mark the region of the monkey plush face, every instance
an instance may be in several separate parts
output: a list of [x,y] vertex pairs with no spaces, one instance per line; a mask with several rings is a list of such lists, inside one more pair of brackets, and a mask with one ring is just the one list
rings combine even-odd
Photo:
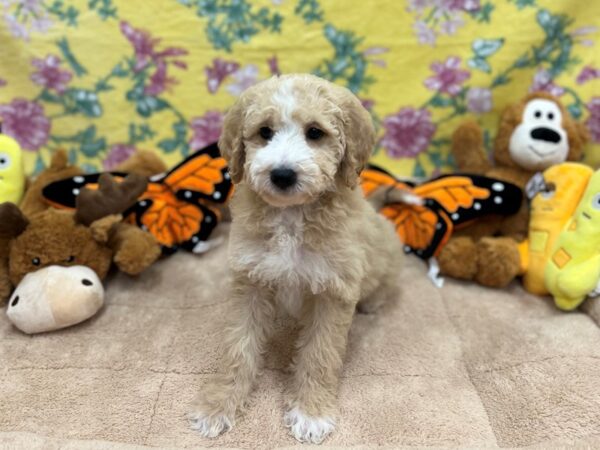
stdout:
[[551,166],[566,161],[579,161],[583,154],[583,150],[590,137],[584,125],[575,121],[557,98],[545,92],[536,92],[529,94],[521,101],[506,108],[502,114],[497,135],[494,144],[494,159],[498,165],[508,167],[520,169],[528,172],[541,171]]
[[514,129],[509,142],[509,153],[513,160],[522,167],[529,170],[541,170],[558,163],[564,162],[567,158],[569,151],[569,145],[567,132],[563,126],[563,113],[554,101],[539,98],[530,100],[524,107],[520,124]]

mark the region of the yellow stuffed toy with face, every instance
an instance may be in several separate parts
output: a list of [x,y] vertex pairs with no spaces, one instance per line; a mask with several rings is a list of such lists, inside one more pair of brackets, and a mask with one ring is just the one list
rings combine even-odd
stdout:
[[574,214],[565,226],[556,241],[545,271],[545,280],[546,286],[554,298],[556,306],[560,309],[570,311],[578,307],[597,286],[600,280],[600,169],[592,175],[582,198]]
[[24,171],[22,151],[19,145],[15,140],[8,136],[0,133],[0,204],[6,202],[11,202],[17,204],[20,202],[24,192],[26,179]]
[[545,284],[544,274],[546,265],[551,255],[557,238],[573,214],[585,190],[593,171],[590,167],[578,163],[566,162],[551,167],[543,172],[544,184],[551,190],[537,193],[532,200],[530,206],[530,219],[528,237],[520,246],[524,288],[529,292],[539,295],[547,295],[549,292]]

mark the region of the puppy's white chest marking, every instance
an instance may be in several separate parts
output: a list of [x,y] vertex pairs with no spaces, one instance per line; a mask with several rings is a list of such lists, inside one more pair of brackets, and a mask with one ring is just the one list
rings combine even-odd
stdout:
[[307,244],[304,229],[304,220],[301,208],[284,208],[280,213],[274,216],[272,222],[265,225],[268,238],[264,241],[255,241],[250,245],[246,247],[240,261],[248,271],[250,279],[258,282],[275,286],[277,290],[276,301],[292,315],[296,316],[300,309],[305,293],[319,294],[333,284],[340,281],[338,276],[332,268],[326,256],[311,250]]

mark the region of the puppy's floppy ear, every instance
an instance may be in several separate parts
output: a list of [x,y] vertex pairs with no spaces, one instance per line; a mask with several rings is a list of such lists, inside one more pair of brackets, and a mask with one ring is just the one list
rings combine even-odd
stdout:
[[349,187],[354,188],[358,183],[359,175],[366,165],[372,153],[375,143],[376,138],[375,131],[371,116],[358,99],[352,92],[345,88],[338,88],[338,104],[342,110],[343,132],[342,138],[345,148],[345,152],[340,165],[340,174],[345,183]]
[[231,179],[235,183],[242,181],[245,161],[245,150],[243,140],[243,124],[245,112],[245,98],[243,94],[230,109],[225,116],[221,135],[218,144],[221,153],[227,162]]

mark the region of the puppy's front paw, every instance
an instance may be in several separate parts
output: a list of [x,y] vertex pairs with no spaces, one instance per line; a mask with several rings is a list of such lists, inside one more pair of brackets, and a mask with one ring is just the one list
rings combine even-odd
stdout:
[[212,415],[208,415],[202,412],[194,412],[187,415],[191,428],[199,432],[203,437],[210,438],[214,438],[225,432],[229,431],[233,427],[233,422],[230,418],[223,414]]
[[329,417],[315,417],[309,416],[302,412],[297,406],[285,413],[284,420],[285,426],[289,428],[294,438],[303,443],[319,444],[335,429],[335,422],[333,418]]

